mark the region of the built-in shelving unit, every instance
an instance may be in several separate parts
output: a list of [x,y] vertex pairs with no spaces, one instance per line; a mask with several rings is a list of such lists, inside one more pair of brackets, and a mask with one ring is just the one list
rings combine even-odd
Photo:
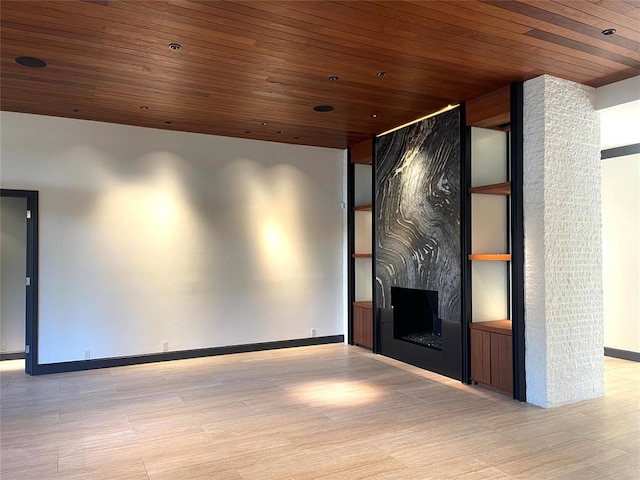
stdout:
[[373,208],[372,199],[372,170],[373,144],[371,139],[350,147],[350,158],[353,165],[353,175],[352,179],[354,192],[353,215],[353,232],[354,236],[353,249],[350,253],[353,259],[352,272],[354,289],[352,307],[352,339],[354,344],[365,348],[372,349],[373,345],[372,262],[372,214]]
[[471,380],[476,383],[487,385],[506,393],[512,393],[513,358],[512,347],[511,320],[507,319],[510,315],[511,262],[509,220],[511,185],[509,180],[507,132],[478,128],[471,128],[471,163],[472,169],[470,193],[471,197],[471,220],[472,224],[471,249],[468,259],[472,261],[471,272],[471,288],[472,292],[470,332]]

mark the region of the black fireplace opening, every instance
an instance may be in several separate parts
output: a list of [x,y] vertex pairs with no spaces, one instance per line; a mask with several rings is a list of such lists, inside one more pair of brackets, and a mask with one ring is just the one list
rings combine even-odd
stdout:
[[438,315],[438,292],[435,291],[391,286],[391,302],[393,309],[393,338],[437,350],[442,350],[442,323]]

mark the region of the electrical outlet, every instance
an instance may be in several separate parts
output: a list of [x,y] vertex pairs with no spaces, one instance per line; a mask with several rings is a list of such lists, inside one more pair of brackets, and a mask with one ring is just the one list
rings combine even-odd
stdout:
[[91,351],[89,350],[85,350],[85,360],[87,360],[91,358]]
[[311,330],[311,337],[315,337],[316,335],[316,330],[317,329],[313,328]]
[[163,341],[162,344],[162,350],[163,352],[167,352],[169,350],[169,346],[168,341]]
[[7,342],[8,341],[4,340],[0,342],[0,350],[2,351],[6,351],[7,349]]

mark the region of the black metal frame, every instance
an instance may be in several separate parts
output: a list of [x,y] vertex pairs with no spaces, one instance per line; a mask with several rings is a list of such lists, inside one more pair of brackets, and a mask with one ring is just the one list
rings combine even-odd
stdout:
[[460,203],[461,209],[460,215],[461,233],[461,344],[461,364],[462,368],[461,375],[462,382],[467,384],[471,383],[471,352],[469,326],[472,315],[472,300],[471,267],[468,256],[471,252],[471,195],[469,190],[471,186],[471,127],[466,127],[466,105],[460,105],[461,153],[460,191],[461,199]]
[[353,255],[355,247],[355,228],[354,195],[355,171],[355,167],[351,160],[351,148],[348,146],[347,155],[347,253],[347,301],[348,305],[347,310],[347,316],[348,320],[347,327],[347,340],[350,345],[354,345],[353,305],[355,298],[355,259]]
[[39,373],[38,354],[38,235],[38,213],[39,195],[37,191],[26,190],[0,189],[0,197],[10,197],[27,198],[27,208],[31,213],[31,217],[27,219],[26,272],[25,276],[30,278],[30,285],[26,287],[25,349],[25,373],[32,375]]
[[371,177],[372,181],[371,189],[372,195],[372,236],[371,234],[372,242],[372,305],[373,327],[373,353],[379,354],[381,351],[381,336],[380,315],[376,300],[376,239],[376,193],[377,177],[376,172],[377,156],[376,147],[377,137],[373,137],[371,141],[372,143],[372,173]]
[[513,358],[513,398],[522,401],[526,401],[525,343],[524,270],[524,236],[523,213],[523,82],[511,83],[510,101],[511,138],[510,147],[511,197],[511,216],[510,220],[511,232],[511,266],[512,296],[511,307]]

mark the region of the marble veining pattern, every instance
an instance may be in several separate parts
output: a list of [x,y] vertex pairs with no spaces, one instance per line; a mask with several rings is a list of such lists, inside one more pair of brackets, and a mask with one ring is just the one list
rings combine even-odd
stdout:
[[396,286],[439,291],[439,315],[442,319],[460,321],[461,313],[460,214],[460,140],[459,109],[430,118],[379,138],[376,144],[376,248],[375,255],[376,299],[378,307],[391,308],[390,286]]

